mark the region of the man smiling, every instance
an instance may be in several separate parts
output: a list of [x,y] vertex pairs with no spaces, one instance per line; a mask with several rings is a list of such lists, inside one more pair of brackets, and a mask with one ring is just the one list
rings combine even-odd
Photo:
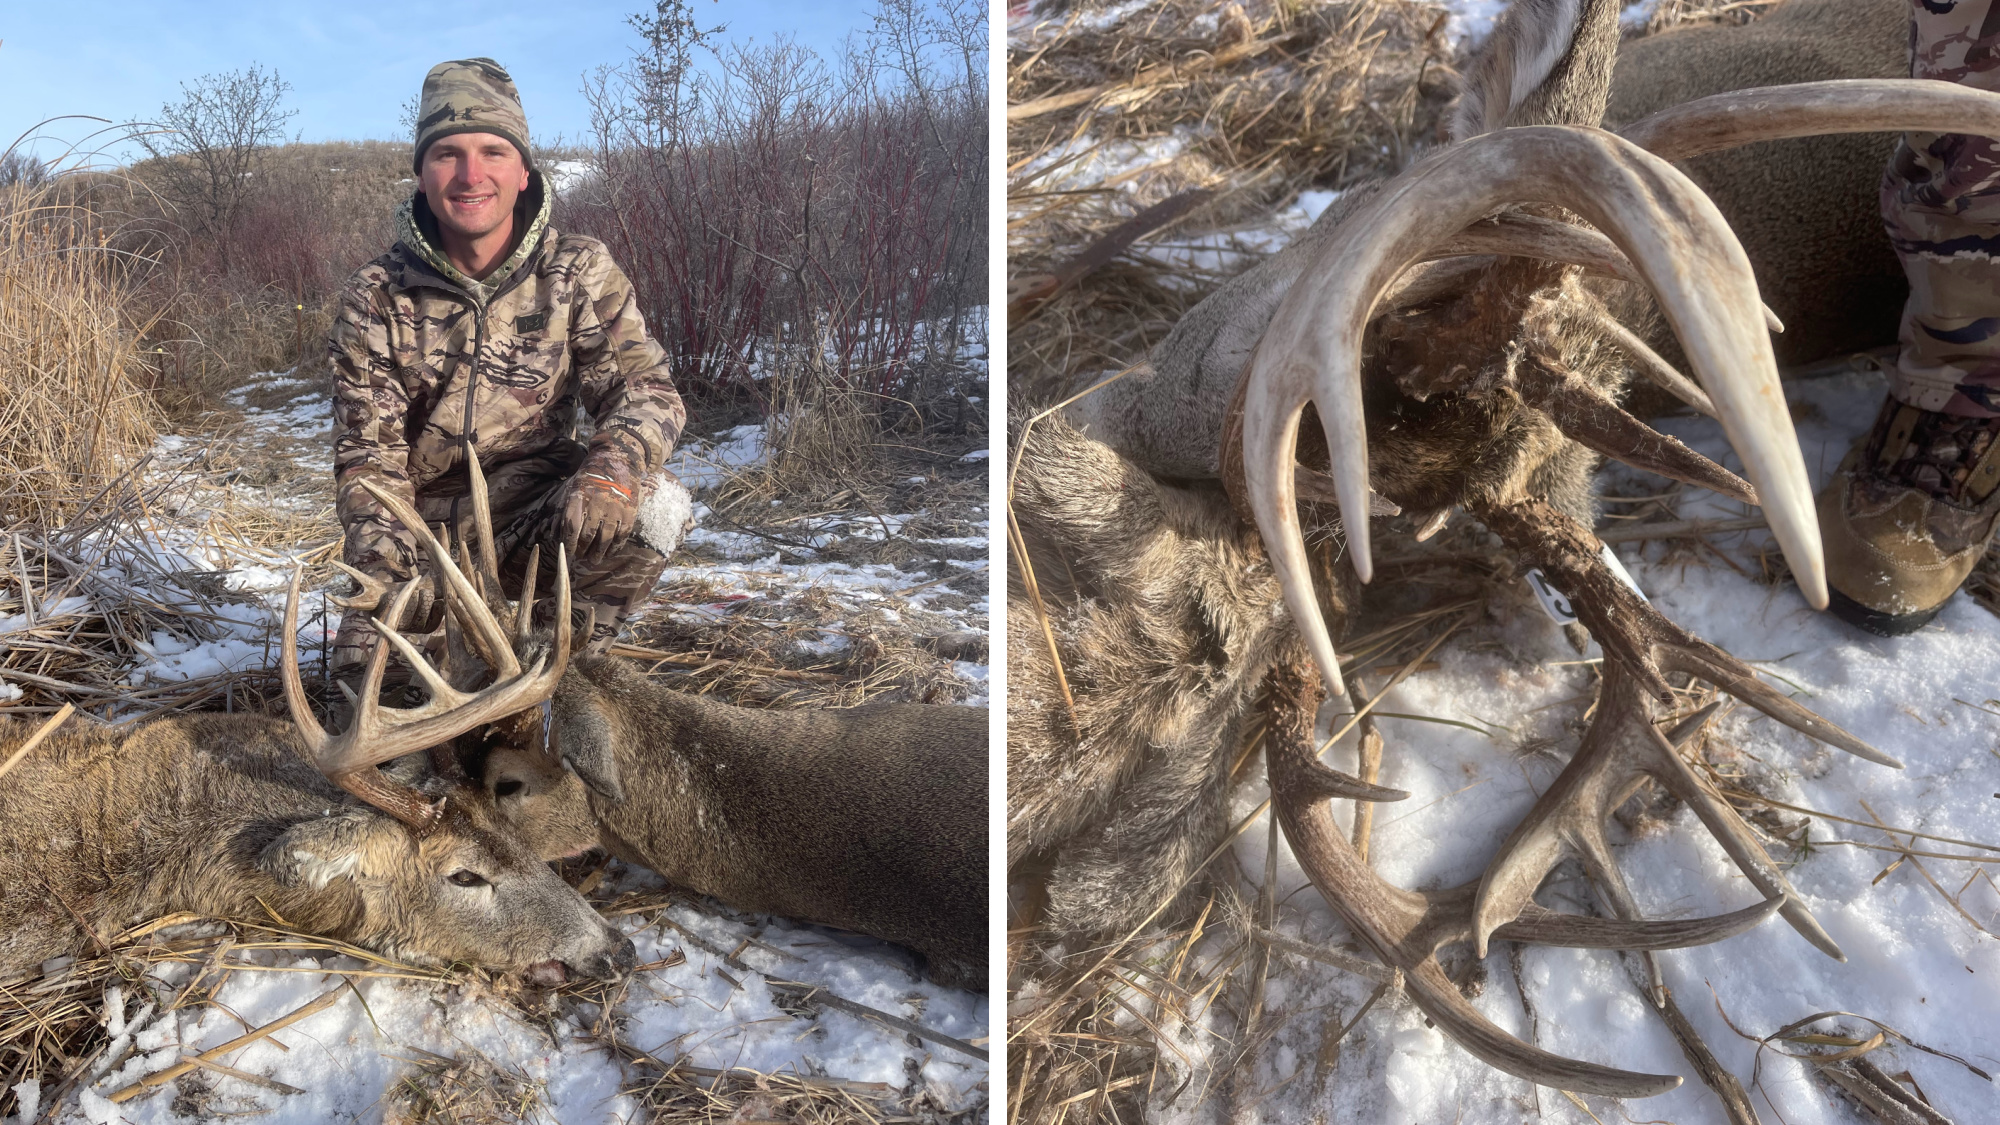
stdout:
[[[347,566],[372,578],[396,582],[428,568],[410,536],[361,485],[365,480],[410,502],[429,523],[451,525],[462,539],[473,526],[466,453],[477,450],[486,478],[502,579],[515,590],[533,547],[542,547],[539,590],[551,589],[556,544],[567,546],[574,598],[594,608],[593,644],[605,645],[649,594],[692,512],[687,493],[661,467],[685,421],[664,352],[647,333],[630,284],[600,241],[549,227],[550,195],[532,160],[526,119],[510,75],[491,59],[441,62],[424,79],[415,139],[416,193],[397,210],[398,242],[347,282],[328,342],[335,378],[337,504]],[[345,675],[374,648],[366,600],[352,604],[335,641],[334,672]]]

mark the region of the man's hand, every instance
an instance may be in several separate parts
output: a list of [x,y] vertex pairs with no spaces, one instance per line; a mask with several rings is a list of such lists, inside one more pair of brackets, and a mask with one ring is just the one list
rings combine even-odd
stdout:
[[563,509],[563,543],[571,559],[597,565],[621,546],[635,525],[639,503],[635,478],[626,459],[614,452],[589,457],[569,483]]

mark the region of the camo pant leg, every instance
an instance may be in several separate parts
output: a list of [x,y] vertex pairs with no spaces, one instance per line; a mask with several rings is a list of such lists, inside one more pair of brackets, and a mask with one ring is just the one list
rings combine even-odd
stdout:
[[[509,597],[517,595],[535,547],[541,547],[536,583],[537,599],[550,597],[555,588],[557,547],[562,541],[562,501],[565,483],[581,461],[577,458],[541,457],[518,461],[496,468],[488,479],[488,494],[501,579]],[[618,626],[638,613],[650,596],[666,566],[667,557],[635,532],[603,559],[593,562],[570,560],[572,605],[598,607],[591,641],[602,643],[615,636]],[[448,525],[456,541],[468,541],[476,527],[469,496],[417,493],[417,513],[431,526]],[[374,649],[375,635],[365,612],[345,614],[335,641],[335,664],[359,661]],[[661,478],[651,476],[640,483],[638,500],[644,504]],[[431,568],[424,559],[417,568],[427,574]]]
[[[2000,260],[2000,141],[1957,134],[1905,133],[1881,182],[1880,203],[1885,225],[1912,287],[1899,330],[1901,350],[1890,376],[1892,397],[1921,409],[1971,417],[2000,417]],[[2000,7],[1991,0],[1911,0],[1911,76],[1959,83],[1978,89],[2000,92]]]
[[[506,466],[489,481],[496,553],[500,559],[499,571],[511,597],[519,588],[532,552],[541,547],[536,586],[539,597],[547,597],[554,590],[557,549],[562,540],[562,504],[567,480],[577,467],[572,464],[545,464],[539,459]],[[667,564],[667,557],[633,534],[600,561],[568,560],[573,604],[598,607],[592,641],[604,642],[615,635],[618,625],[636,615],[648,600]],[[466,535],[472,529],[469,503],[462,502],[453,522]],[[641,481],[638,499],[642,504],[649,495],[652,478]]]

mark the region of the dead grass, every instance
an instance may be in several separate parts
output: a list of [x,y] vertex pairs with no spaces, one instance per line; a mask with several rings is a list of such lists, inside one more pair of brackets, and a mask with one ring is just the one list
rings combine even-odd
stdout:
[[[579,980],[552,991],[526,987],[518,979],[460,966],[442,969],[413,965],[338,941],[302,935],[267,922],[205,918],[183,913],[157,919],[112,937],[92,956],[54,962],[27,978],[0,981],[0,1119],[20,1111],[16,1086],[33,1081],[42,1113],[72,1097],[79,1084],[122,1064],[140,1027],[176,1012],[213,1005],[231,974],[310,971],[325,965],[318,998],[201,1055],[205,1064],[184,1062],[121,1090],[99,1092],[116,1103],[159,1095],[154,1090],[172,1081],[175,1112],[188,1118],[209,1119],[222,1099],[243,1093],[246,1085],[283,1092],[293,1089],[266,1077],[227,1067],[234,1050],[311,1012],[353,1001],[353,982],[384,978],[507,1006],[515,1018],[568,1038],[579,1031],[626,1061],[627,1092],[642,1100],[649,1125],[701,1122],[921,1122],[943,1125],[979,1119],[985,1106],[947,1114],[917,1082],[914,1093],[885,1084],[741,1069],[719,1071],[655,1057],[622,1041],[616,1009],[632,985]],[[449,1056],[404,1044],[384,1045],[383,1052],[410,1065],[383,1100],[384,1120],[402,1125],[491,1125],[551,1121],[543,1083],[468,1046]],[[565,875],[608,918],[643,918],[648,925],[679,929],[663,914],[670,906],[716,908],[672,890],[610,894],[598,890],[607,862],[566,864]],[[803,1022],[818,1018],[814,1002],[779,998],[779,1008]],[[686,957],[676,949],[638,973],[680,966]],[[709,951],[747,975],[752,972],[719,946]],[[703,939],[683,932],[684,941],[703,946]]]
[[139,343],[151,323],[135,319],[127,305],[134,274],[149,264],[122,256],[110,243],[100,217],[80,199],[85,174],[70,172],[37,187],[24,180],[0,189],[0,524],[25,519],[48,521],[64,517],[137,460],[152,442],[159,419],[146,390],[153,376]]
[[[0,680],[22,693],[0,705],[7,714],[49,712],[66,703],[97,711],[100,717],[142,718],[175,710],[268,710],[278,700],[276,619],[266,620],[262,642],[266,658],[244,670],[153,684],[134,684],[133,669],[173,653],[240,633],[241,622],[265,615],[261,596],[229,587],[229,571],[206,564],[203,543],[225,547],[237,560],[252,559],[274,568],[289,566],[299,547],[315,575],[324,579],[339,538],[327,512],[304,514],[260,506],[228,486],[243,471],[221,454],[154,473],[147,457],[77,507],[69,520],[57,526],[25,521],[0,529]],[[308,622],[322,607],[305,608]]]
[[[1079,10],[1045,18],[1009,58],[1009,294],[1032,289],[1119,224],[1178,193],[1206,189],[1214,194],[1173,225],[1010,322],[1009,386],[1028,403],[1060,397],[1082,376],[1136,362],[1203,295],[1265,251],[1240,245],[1223,271],[1169,269],[1146,253],[1148,246],[1212,231],[1222,246],[1231,228],[1264,225],[1271,211],[1306,187],[1342,188],[1394,172],[1438,135],[1442,110],[1457,88],[1456,58],[1443,35],[1445,8],[1412,0],[1367,0],[1306,4],[1224,0],[1169,0],[1100,29]],[[1024,104],[1089,94],[1083,103],[1021,118]],[[1152,151],[1175,154],[1147,163],[1123,144],[1179,140]]]

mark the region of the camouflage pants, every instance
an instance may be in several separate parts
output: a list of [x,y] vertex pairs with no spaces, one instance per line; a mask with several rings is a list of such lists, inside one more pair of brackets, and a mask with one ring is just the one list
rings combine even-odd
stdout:
[[[541,547],[536,586],[538,598],[550,598],[555,586],[557,548],[562,539],[562,504],[566,483],[582,461],[583,447],[577,446],[574,456],[549,455],[529,458],[496,467],[486,478],[499,572],[509,597],[517,596],[533,548]],[[608,643],[620,624],[641,610],[667,564],[667,557],[644,541],[636,531],[598,561],[568,560],[573,605],[595,607],[594,643]],[[416,493],[417,512],[431,527],[450,526],[454,540],[469,542],[474,532],[473,506],[462,476],[453,475],[438,483],[444,487]],[[335,664],[359,659],[373,648],[375,635],[366,613],[350,612],[344,616],[335,640]],[[638,500],[643,504],[660,478],[651,476],[640,483]],[[428,559],[418,565],[428,573]]]
[[[1886,228],[1912,287],[1900,328],[1901,352],[1890,376],[1892,397],[1921,409],[1974,417],[2000,417],[2000,261],[2000,141],[1963,135],[1908,133],[1901,138],[1881,184],[1880,205]],[[2000,91],[2000,8],[1991,0],[1912,0],[1911,76],[1955,82],[1981,90]]]

